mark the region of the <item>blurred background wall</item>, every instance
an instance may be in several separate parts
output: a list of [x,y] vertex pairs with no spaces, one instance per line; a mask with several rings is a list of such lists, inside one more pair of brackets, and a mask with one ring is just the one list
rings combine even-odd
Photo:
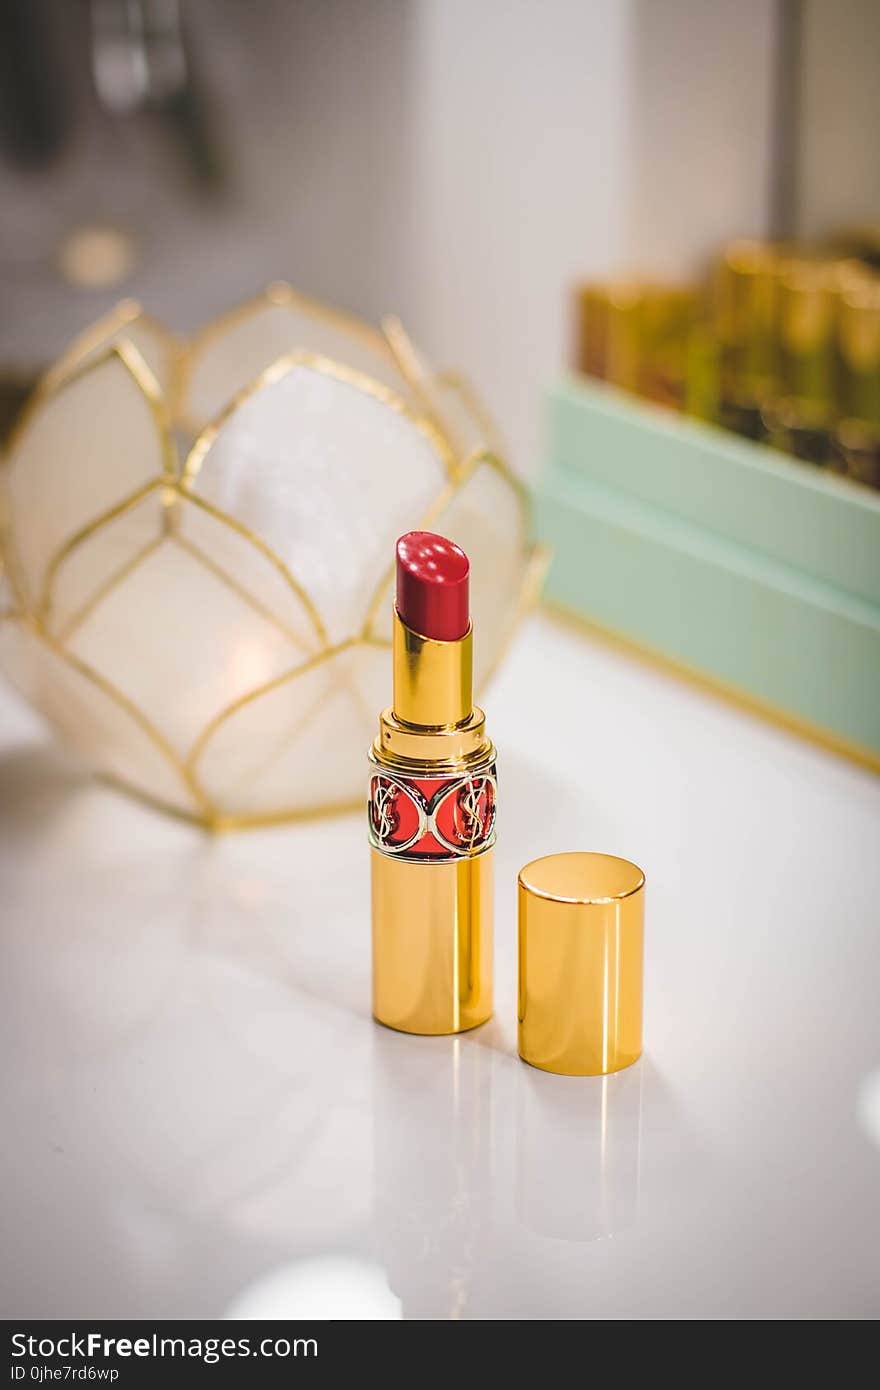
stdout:
[[877,134],[880,129],[880,6],[871,0],[842,0],[833,4],[823,0],[807,0],[803,13],[803,30],[800,51],[800,132],[795,154],[798,192],[795,230],[803,237],[820,236],[843,219],[858,223],[876,219],[880,200],[880,160],[877,149]]
[[[31,370],[55,355],[71,335],[125,294],[186,330],[277,277],[370,317],[397,311],[433,359],[461,365],[478,383],[504,428],[519,467],[529,472],[537,456],[541,388],[568,356],[571,283],[580,277],[635,269],[672,276],[694,271],[725,238],[769,233],[777,137],[779,41],[787,0],[747,0],[711,5],[693,0],[394,0],[147,0],[3,0],[3,161],[0,171],[0,365]],[[876,199],[877,163],[863,139],[864,178],[848,179],[841,84],[853,85],[859,121],[877,114],[871,47],[857,39],[865,22],[876,32],[880,10],[871,0],[805,0],[800,12],[810,116],[799,125],[803,230],[854,216]],[[111,231],[109,266],[100,241],[88,240],[93,229]],[[820,164],[805,146],[821,145]]]

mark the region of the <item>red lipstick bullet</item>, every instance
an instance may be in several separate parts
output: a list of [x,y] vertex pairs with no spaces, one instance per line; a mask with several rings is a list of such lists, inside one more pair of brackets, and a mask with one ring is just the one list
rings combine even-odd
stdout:
[[411,531],[397,541],[396,609],[401,619],[410,629],[434,640],[455,641],[465,636],[469,623],[469,560],[459,546],[443,537],[425,531]]

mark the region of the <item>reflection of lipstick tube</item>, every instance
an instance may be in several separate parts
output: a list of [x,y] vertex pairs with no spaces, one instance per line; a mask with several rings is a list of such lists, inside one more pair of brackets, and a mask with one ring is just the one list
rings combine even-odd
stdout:
[[424,1049],[383,1029],[374,1030],[372,1067],[373,1095],[375,1214],[379,1258],[386,1271],[391,1290],[400,1298],[406,1319],[456,1319],[481,1315],[473,1305],[479,1290],[480,1255],[485,1246],[490,1216],[491,1155],[489,1146],[493,1072],[491,1052],[454,1036]]
[[397,544],[397,597],[393,620],[393,706],[381,714],[379,733],[372,747],[368,816],[372,874],[373,1012],[378,1021],[409,1034],[458,1033],[484,1022],[492,1013],[493,854],[496,804],[495,752],[485,733],[485,715],[472,704],[472,631],[469,616],[467,556],[449,540],[426,532],[410,532]]

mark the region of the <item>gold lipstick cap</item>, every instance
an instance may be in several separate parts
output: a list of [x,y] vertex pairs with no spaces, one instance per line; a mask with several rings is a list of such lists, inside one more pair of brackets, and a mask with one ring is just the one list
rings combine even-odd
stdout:
[[642,1049],[643,931],[645,875],[634,863],[600,853],[561,853],[531,861],[518,875],[518,1048],[521,1058],[538,1069],[568,1075],[601,1075],[620,1070],[638,1060]]

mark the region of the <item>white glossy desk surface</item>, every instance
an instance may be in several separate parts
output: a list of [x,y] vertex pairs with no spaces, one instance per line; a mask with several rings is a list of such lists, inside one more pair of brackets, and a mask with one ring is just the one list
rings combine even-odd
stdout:
[[[489,700],[492,729],[502,752],[495,1021],[460,1039],[412,1039],[379,1028],[369,1018],[368,859],[360,817],[211,840],[73,774],[29,714],[5,689],[0,697],[0,1068],[3,1130],[0,1312],[6,1316],[130,1317],[377,1313],[434,1318],[867,1316],[880,1310],[880,780],[540,616],[523,633]],[[605,849],[637,860],[647,872],[646,1055],[638,1066],[605,1081],[545,1076],[518,1062],[515,1047],[515,873],[527,858],[563,848]],[[555,741],[539,750],[538,735],[551,695]]]

